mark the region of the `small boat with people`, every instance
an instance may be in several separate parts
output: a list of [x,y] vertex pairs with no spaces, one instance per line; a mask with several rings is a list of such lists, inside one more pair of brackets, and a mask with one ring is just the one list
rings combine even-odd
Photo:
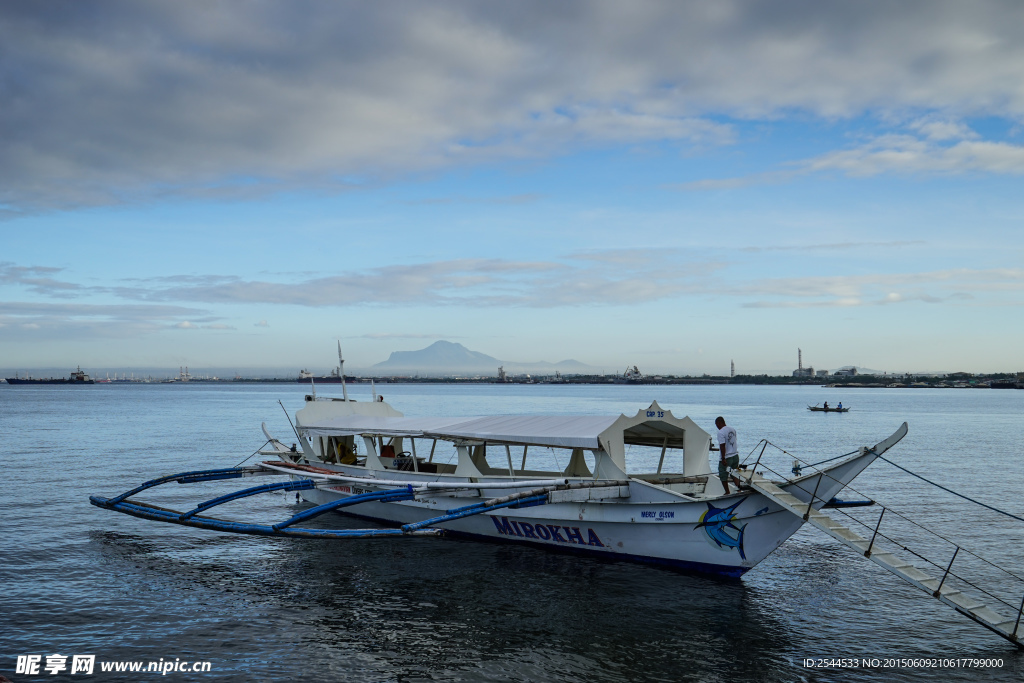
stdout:
[[840,413],[849,412],[850,408],[848,407],[843,407],[842,402],[839,402],[837,406],[829,406],[828,402],[824,402],[824,406],[808,406],[808,410],[815,412],[835,412]]
[[[708,458],[719,460],[711,435],[687,416],[677,416],[655,401],[631,414],[591,415],[566,414],[446,416],[405,416],[372,390],[372,401],[350,399],[343,379],[341,397],[318,397],[314,387],[290,422],[296,441],[290,446],[263,427],[266,443],[256,452],[268,459],[253,465],[183,472],[153,479],[116,497],[91,496],[92,505],[140,518],[215,531],[288,538],[365,539],[456,536],[615,560],[642,562],[727,577],[739,577],[754,568],[807,522],[1015,643],[1006,621],[980,603],[969,606],[935,580],[896,558],[826,515],[822,510],[875,504],[871,501],[845,502],[836,498],[864,470],[904,438],[909,428],[904,422],[889,437],[813,465],[795,459],[791,476],[770,468],[762,458],[770,442],[761,439],[749,457],[760,448],[756,461],[713,472]],[[138,493],[169,483],[191,484],[230,479],[282,479],[217,496],[186,510],[174,510],[136,499]],[[273,491],[293,493],[308,505],[285,520],[269,524],[236,521],[208,515],[212,507]],[[313,522],[334,511],[375,523],[373,528],[354,529]]]

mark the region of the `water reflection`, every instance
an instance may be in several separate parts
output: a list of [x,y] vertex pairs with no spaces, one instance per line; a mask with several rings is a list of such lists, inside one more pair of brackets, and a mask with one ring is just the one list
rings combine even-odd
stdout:
[[[642,680],[777,680],[790,665],[779,653],[792,649],[788,629],[742,582],[689,575],[658,568],[545,553],[535,549],[452,539],[417,539],[340,542],[287,540],[280,543],[206,536],[174,551],[158,551],[140,538],[105,535],[98,538],[109,561],[132,563],[128,578],[164,592],[162,603],[173,604],[170,594],[203,591],[195,599],[219,621],[238,621],[230,631],[237,651],[245,640],[260,640],[268,661],[307,660],[304,671],[334,672],[348,680],[454,680],[619,681]],[[265,614],[281,622],[278,638],[266,642]],[[339,526],[364,524],[353,520]]]

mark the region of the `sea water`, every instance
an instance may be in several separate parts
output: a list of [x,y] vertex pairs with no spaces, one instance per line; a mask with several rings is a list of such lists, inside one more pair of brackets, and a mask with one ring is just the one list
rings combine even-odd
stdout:
[[[741,580],[725,580],[649,566],[550,553],[536,548],[444,538],[320,541],[237,536],[150,522],[92,507],[88,495],[113,496],[159,474],[236,465],[264,444],[260,422],[287,444],[295,440],[285,412],[300,409],[308,387],[279,384],[103,384],[77,387],[0,387],[4,485],[0,489],[0,674],[14,680],[158,680],[531,681],[1022,680],[1024,653],[813,528],[805,527]],[[378,389],[405,415],[570,414],[634,414],[655,400],[678,416],[688,415],[710,433],[719,414],[738,430],[742,455],[754,462],[768,439],[761,464],[786,474],[795,457],[812,463],[881,441],[907,420],[910,434],[887,454],[897,464],[990,505],[1024,517],[1024,391],[725,386],[378,385]],[[879,460],[841,497],[875,499],[964,547],[1024,577],[1024,523],[956,498]],[[300,509],[293,494],[270,494],[227,505],[217,516],[269,522],[287,518]],[[882,532],[919,542],[939,565],[949,561],[955,547],[888,513]],[[961,550],[953,570],[970,570],[1012,602],[1024,596],[1024,586]],[[101,673],[99,662],[209,662],[209,673]],[[166,487],[152,495],[182,509],[241,483]],[[69,674],[73,655],[95,655],[94,674]],[[40,656],[39,676],[15,673],[18,656]],[[826,401],[851,407],[849,414],[811,413],[806,407]],[[850,510],[870,535],[879,507]],[[43,669],[50,654],[67,656],[67,668],[52,675]],[[949,667],[950,659],[1000,662],[990,668]],[[337,515],[321,522],[349,529],[368,524]],[[807,667],[824,659],[846,660],[844,667],[822,670]],[[352,397],[370,400],[368,385],[350,386]],[[320,394],[341,393],[337,386],[319,388]]]

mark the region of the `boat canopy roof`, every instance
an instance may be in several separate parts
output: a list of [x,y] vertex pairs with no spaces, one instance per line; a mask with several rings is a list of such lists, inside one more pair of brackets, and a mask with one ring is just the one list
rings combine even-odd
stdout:
[[518,415],[474,417],[401,417],[352,415],[324,416],[302,426],[304,433],[313,436],[372,436],[432,438],[454,441],[459,440],[566,448],[598,449],[606,447],[611,439],[621,444],[633,444],[683,449],[685,445],[706,444],[710,436],[687,417],[677,418],[653,403],[650,409],[639,411],[636,416]]

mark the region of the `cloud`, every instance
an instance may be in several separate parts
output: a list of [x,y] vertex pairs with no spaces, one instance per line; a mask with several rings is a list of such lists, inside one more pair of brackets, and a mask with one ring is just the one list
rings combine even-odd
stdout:
[[501,259],[467,259],[393,265],[294,282],[273,282],[220,276],[163,278],[147,282],[137,281],[114,290],[124,298],[151,301],[183,301],[216,304],[261,303],[318,307],[373,305],[398,306],[519,306],[541,308],[564,306],[633,304],[667,298],[688,291],[697,291],[705,288],[704,278],[722,266],[718,262],[684,261],[682,255],[669,250],[639,250],[577,254],[558,261],[512,261]]
[[738,251],[753,253],[780,251],[844,251],[858,249],[878,249],[883,250],[911,246],[921,246],[927,243],[922,240],[901,240],[897,241],[871,242],[855,242],[827,243],[807,245],[788,245],[743,247]]
[[[1024,291],[1024,269],[1007,268],[979,269],[962,268],[919,272],[846,275],[748,278],[727,269],[737,266],[686,250],[626,249],[578,252],[550,261],[516,261],[497,259],[466,259],[394,265],[296,281],[247,280],[228,276],[176,276],[133,281],[131,286],[111,289],[125,299],[141,300],[145,303],[104,306],[69,304],[0,304],[0,325],[75,321],[101,328],[113,324],[134,326],[140,333],[170,328],[189,330],[235,330],[205,309],[173,305],[177,302],[206,305],[271,304],[317,308],[356,307],[508,307],[535,308],[631,306],[692,296],[735,299],[746,308],[844,307],[917,303],[954,303],[969,299],[1002,305],[1017,305],[1004,296]],[[806,250],[892,249],[919,242],[893,241],[757,247],[753,251]],[[441,338],[434,333],[365,333],[359,338]],[[264,319],[253,325],[270,327]]]
[[832,152],[801,163],[804,173],[835,171],[854,177],[865,177],[887,173],[910,174],[957,174],[969,172],[981,172],[1018,175],[1024,173],[1024,146],[1006,143],[976,140],[960,140],[950,145],[939,144],[930,138],[925,139],[904,135],[884,135],[859,148]]
[[909,127],[931,140],[941,141],[953,139],[974,139],[979,137],[977,133],[972,130],[964,123],[953,120],[938,120],[925,118],[911,123]]
[[369,334],[359,335],[353,338],[361,338],[378,340],[385,339],[444,339],[463,338],[459,335],[441,334],[421,334],[399,333],[367,333]]
[[738,189],[751,186],[779,184],[787,182],[801,174],[796,171],[788,170],[786,171],[772,171],[731,178],[709,179],[704,179],[671,185],[670,188],[688,191],[718,191]]
[[73,318],[78,317],[102,318],[110,320],[140,320],[163,321],[184,316],[195,316],[206,313],[203,309],[161,304],[94,304],[70,303],[20,302],[0,301],[0,316],[21,317],[44,317],[49,316]]
[[916,134],[896,133],[877,136],[853,148],[833,151],[819,156],[790,163],[788,168],[731,178],[705,179],[670,186],[685,191],[711,191],[736,189],[749,186],[784,183],[800,176],[817,173],[837,172],[850,177],[869,177],[887,173],[911,175],[958,174],[973,172],[1017,175],[1024,174],[1024,146],[1009,143],[980,140],[978,134],[962,123],[954,121],[917,120],[906,126]]
[[513,205],[524,205],[534,203],[543,196],[535,193],[524,193],[515,195],[492,197],[484,197],[480,198],[463,196],[430,198],[404,201],[402,204],[416,206],[446,205],[455,204]]
[[67,298],[73,298],[90,289],[74,283],[54,279],[50,276],[61,272],[63,268],[34,266],[18,266],[9,262],[0,262],[0,284],[11,284],[23,287],[34,293],[50,297]]
[[270,327],[267,320],[263,319],[265,320],[261,320],[254,324],[255,327],[261,327],[266,328]]
[[[730,120],[773,119],[796,111],[827,118],[929,112],[932,119],[918,127],[920,139],[942,141],[958,134],[953,120],[972,115],[1019,117],[1024,113],[1024,5],[1010,0],[922,0],[893,4],[744,1],[611,3],[562,2],[479,3],[464,1],[364,3],[221,2],[198,11],[186,3],[85,2],[0,4],[0,79],[5,105],[0,110],[0,211],[5,214],[173,196],[250,197],[297,188],[338,192],[412,172],[499,159],[540,158],[584,147],[621,144],[721,145],[736,139]],[[952,165],[1020,168],[1015,150],[977,141],[938,159]],[[821,159],[839,170],[870,172],[902,162],[876,153]]]
[[122,339],[160,332],[188,317],[196,320],[213,321],[203,309],[164,304],[120,304],[102,305],[98,304],[0,301],[0,341],[28,340],[35,341],[53,339],[63,341],[70,339]]
[[[749,308],[800,308],[887,305],[915,302],[935,304],[971,300],[982,294],[997,295],[1004,293],[1024,292],[1024,269],[970,269],[962,268],[914,273],[897,273],[865,275],[767,278],[732,287],[724,292],[735,297],[763,297],[740,305]],[[1019,305],[1016,301],[1009,305]]]

